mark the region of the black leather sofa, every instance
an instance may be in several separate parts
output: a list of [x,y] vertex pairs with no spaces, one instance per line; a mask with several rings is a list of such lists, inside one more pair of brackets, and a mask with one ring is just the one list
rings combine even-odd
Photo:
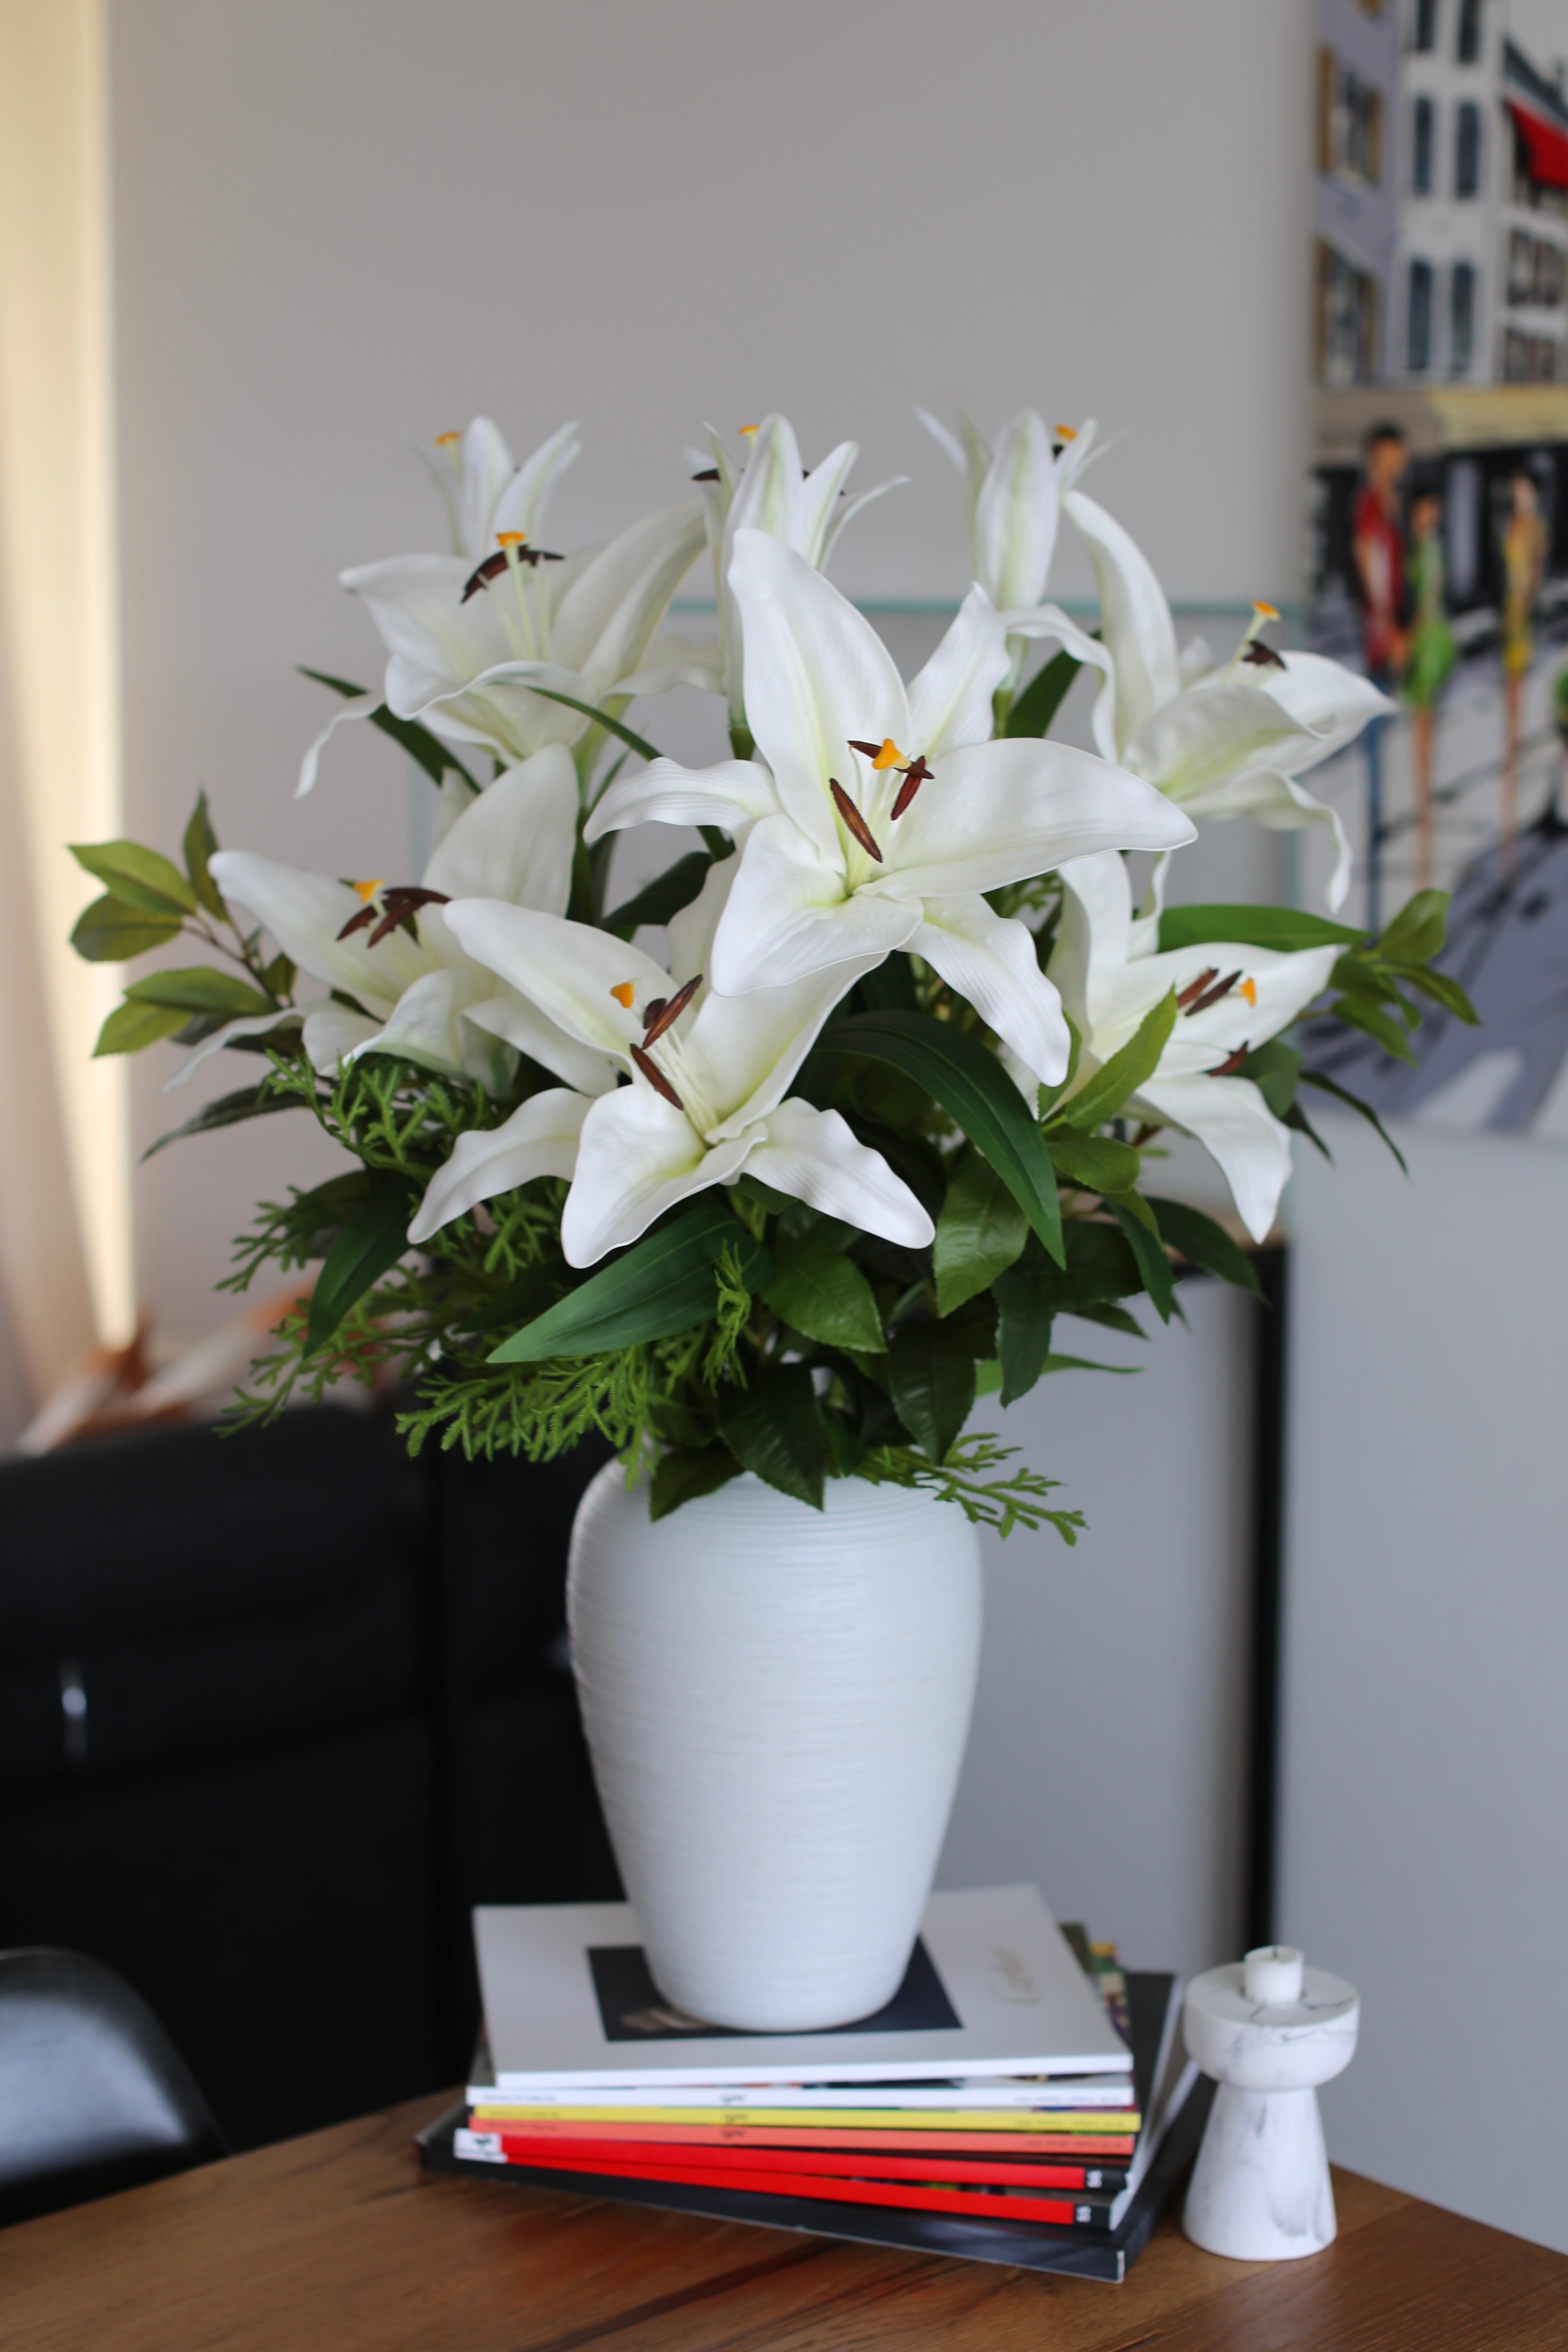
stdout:
[[563,1580],[571,1516],[598,1454],[542,1468],[436,1455],[412,1464],[384,1418],[324,1406],[230,1438],[195,1427],[109,1439],[43,1460],[0,1464],[0,1947],[64,1945],[109,1962],[142,1994],[181,2050],[233,2147],[249,2147],[437,2087],[464,2074],[478,2015],[467,1913],[473,1902],[612,1899],[619,1891],[581,1735],[563,1643]]

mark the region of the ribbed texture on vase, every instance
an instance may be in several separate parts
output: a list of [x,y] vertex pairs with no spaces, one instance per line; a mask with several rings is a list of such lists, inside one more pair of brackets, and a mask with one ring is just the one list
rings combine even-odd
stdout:
[[613,1841],[655,1978],[668,2000],[707,2021],[754,2030],[810,2031],[872,2013],[892,1997],[906,1967],[951,1808],[973,1704],[981,1624],[977,1536],[958,1509],[922,1494],[854,1479],[830,1480],[820,1514],[746,1475],[651,1524],[646,1490],[610,1465],[587,1490],[574,1531],[569,1606],[574,1658],[595,1769]]

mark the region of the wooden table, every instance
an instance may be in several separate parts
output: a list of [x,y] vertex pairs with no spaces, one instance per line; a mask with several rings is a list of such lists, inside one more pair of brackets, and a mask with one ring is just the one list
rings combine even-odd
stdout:
[[275,2352],[570,2352],[603,2345],[623,2352],[1513,2352],[1568,2348],[1568,2260],[1342,2172],[1335,2176],[1341,2236],[1324,2255],[1277,2267],[1228,2263],[1192,2249],[1169,2220],[1122,2286],[1110,2286],[666,2214],[498,2182],[424,2176],[415,2167],[410,2137],[442,2104],[432,2098],[0,2233],[0,2342],[11,2352],[185,2352],[185,2347]]

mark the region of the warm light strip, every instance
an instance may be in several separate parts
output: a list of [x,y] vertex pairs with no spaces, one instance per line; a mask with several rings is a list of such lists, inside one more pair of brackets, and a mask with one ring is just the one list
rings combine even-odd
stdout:
[[82,964],[66,945],[70,923],[94,890],[63,846],[68,839],[101,839],[121,833],[108,65],[103,0],[0,0],[0,625],[5,629],[23,821],[53,1055],[84,1256],[100,1337],[123,1339],[134,1319],[129,1096],[124,1062],[89,1059],[98,1025],[119,995],[114,968]]

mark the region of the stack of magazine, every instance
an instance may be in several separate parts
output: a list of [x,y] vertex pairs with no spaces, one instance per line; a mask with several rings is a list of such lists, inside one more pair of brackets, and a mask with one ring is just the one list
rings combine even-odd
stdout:
[[821,2033],[757,2034],[719,2029],[673,2011],[656,1989],[627,1905],[479,1908],[474,1921],[486,2029],[467,2099],[419,2136],[426,2167],[912,2249],[1120,2280],[1152,2230],[1197,2144],[1208,2094],[1180,2049],[1180,1988],[1173,1976],[1116,1971],[1107,1948],[1058,1929],[1032,1886],[933,1895],[900,1991],[878,2014]]

